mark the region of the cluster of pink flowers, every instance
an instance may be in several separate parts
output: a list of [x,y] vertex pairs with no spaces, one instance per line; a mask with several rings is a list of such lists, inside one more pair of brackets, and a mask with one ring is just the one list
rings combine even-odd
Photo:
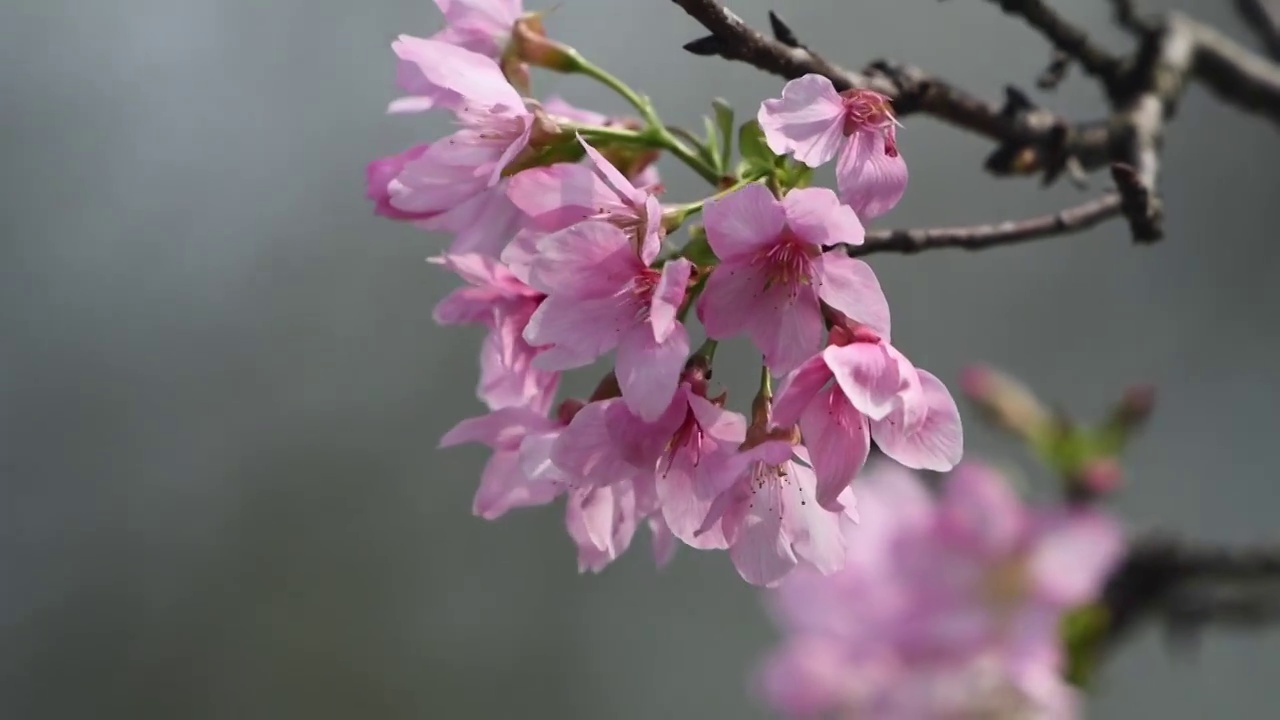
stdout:
[[[512,27],[524,17],[518,0],[438,0],[448,27],[429,39],[403,36],[393,43],[403,97],[390,110],[452,113],[458,128],[449,136],[373,162],[368,168],[368,193],[379,214],[455,235],[446,252],[433,260],[466,281],[434,311],[438,323],[485,325],[477,395],[490,412],[457,424],[441,445],[477,442],[492,448],[473,507],[485,519],[566,496],[568,533],[579,549],[579,568],[598,571],[626,550],[642,522],[651,528],[659,563],[671,555],[677,540],[697,549],[727,549],[741,576],[755,585],[775,585],[799,564],[830,574],[843,567],[848,553],[842,524],[857,517],[851,485],[869,456],[872,439],[885,454],[908,467],[947,471],[961,459],[962,435],[957,406],[940,380],[915,366],[891,344],[889,307],[871,267],[838,248],[863,242],[863,221],[892,209],[906,186],[906,168],[895,142],[895,124],[885,97],[864,90],[839,94],[817,75],[794,80],[757,115],[769,148],[813,167],[838,156],[839,194],[823,188],[772,188],[748,178],[727,177],[729,189],[700,204],[712,261],[682,251],[670,236],[689,212],[663,205],[651,157],[595,129],[630,126],[553,100],[540,103],[527,97],[528,70],[511,51]],[[716,341],[746,334],[763,357],[764,377],[748,416],[731,410],[709,387]],[[555,401],[561,372],[590,365],[612,352],[614,365],[590,398]],[[698,344],[692,310],[710,342]]]
[[1124,552],[1124,538],[1118,524],[1098,510],[1026,508],[997,471],[968,461],[946,477],[939,497],[934,497],[915,474],[887,463],[875,465],[859,479],[859,502],[863,517],[842,572],[826,576],[807,570],[796,572],[770,596],[771,607],[788,637],[765,663],[760,685],[768,703],[788,717],[871,717],[889,720],[927,720],[964,717],[1069,719],[1077,716],[1077,693],[1064,681],[1060,626],[1064,611],[1093,601]]

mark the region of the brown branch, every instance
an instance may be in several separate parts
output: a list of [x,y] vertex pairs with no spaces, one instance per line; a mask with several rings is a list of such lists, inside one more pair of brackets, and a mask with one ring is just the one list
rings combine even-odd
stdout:
[[1056,49],[1076,60],[1085,72],[1097,78],[1110,89],[1120,81],[1125,63],[1124,59],[1094,44],[1084,30],[1066,20],[1042,0],[989,0],[998,4],[1005,13],[1020,16],[1049,40]]
[[1106,633],[1101,639],[1103,648],[1112,647],[1147,622],[1162,622],[1172,636],[1185,636],[1212,624],[1241,627],[1253,627],[1280,622],[1280,548],[1225,549],[1197,547],[1165,538],[1148,538],[1136,542],[1125,560],[1109,580],[1100,600],[1109,617]]
[[1280,0],[1236,0],[1237,9],[1241,13],[1262,42],[1271,58],[1280,59]]
[[[1083,31],[1065,20],[1041,0],[994,0],[1007,12],[1018,14],[1105,85],[1114,112],[1102,120],[1072,123],[1034,105],[1022,92],[1011,86],[1001,107],[987,102],[913,66],[879,61],[857,74],[837,66],[801,44],[791,29],[774,14],[770,17],[776,40],[755,31],[717,0],[673,0],[712,34],[686,45],[691,52],[741,61],[789,80],[812,72],[827,76],[839,90],[855,87],[871,89],[890,97],[899,116],[923,113],[997,141],[998,145],[985,164],[994,175],[1041,173],[1048,184],[1070,168],[1090,170],[1119,162],[1134,169],[1129,181],[1141,190],[1120,195],[1121,206],[1137,241],[1148,242],[1160,238],[1161,207],[1156,191],[1165,121],[1172,116],[1188,79],[1198,79],[1226,101],[1280,123],[1280,66],[1254,53],[1214,29],[1176,12],[1156,22],[1139,16],[1133,0],[1113,0],[1117,21],[1143,41],[1135,55],[1122,59],[1094,45]],[[1056,216],[973,228],[890,231],[876,247],[892,247],[903,253],[936,246],[982,247],[1042,237],[1057,225]],[[1092,209],[1102,199],[1080,206]]]
[[972,226],[877,230],[868,231],[862,245],[838,245],[852,258],[883,252],[894,252],[908,254],[937,249],[977,250],[1078,233],[1120,215],[1128,218],[1134,236],[1144,242],[1159,240],[1159,207],[1152,204],[1156,201],[1139,181],[1135,169],[1124,165],[1117,165],[1111,169],[1118,189],[1086,202],[1051,214],[1024,219]]

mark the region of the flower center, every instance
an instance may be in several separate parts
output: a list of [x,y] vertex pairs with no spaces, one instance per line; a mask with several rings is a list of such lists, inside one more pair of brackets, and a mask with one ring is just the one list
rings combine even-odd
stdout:
[[897,156],[894,128],[896,124],[890,100],[886,96],[873,91],[861,89],[851,89],[840,93],[845,110],[845,116],[842,133],[847,137],[859,132],[874,132],[882,135],[885,143],[885,154],[891,157]]
[[812,259],[817,253],[817,247],[801,242],[790,230],[785,230],[783,236],[778,241],[763,252],[762,259],[767,268],[766,290],[776,285],[789,288],[793,297],[801,285],[808,284],[813,274]]

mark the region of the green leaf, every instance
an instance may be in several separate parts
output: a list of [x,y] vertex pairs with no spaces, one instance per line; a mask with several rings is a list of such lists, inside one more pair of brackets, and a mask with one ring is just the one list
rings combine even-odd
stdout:
[[719,168],[723,171],[728,168],[732,152],[732,147],[734,120],[734,110],[723,98],[715,98],[712,102],[715,120],[715,124],[719,134],[720,142],[719,154],[721,161]]
[[740,127],[738,135],[740,153],[744,162],[748,165],[770,170],[776,167],[778,158],[768,147],[762,130],[756,120],[752,120],[745,123]]
[[1075,609],[1064,615],[1059,628],[1067,654],[1066,678],[1069,682],[1081,688],[1085,687],[1095,674],[1100,658],[1100,644],[1106,633],[1109,623],[1109,613],[1100,605],[1087,605]]
[[696,225],[689,228],[690,240],[681,251],[681,256],[700,266],[705,267],[717,265],[719,261],[709,244],[704,226]]
[[705,137],[705,142],[700,142],[698,148],[698,154],[714,168],[717,172],[722,173],[725,166],[723,158],[718,154],[721,143],[716,123],[711,118],[704,116],[703,118]]

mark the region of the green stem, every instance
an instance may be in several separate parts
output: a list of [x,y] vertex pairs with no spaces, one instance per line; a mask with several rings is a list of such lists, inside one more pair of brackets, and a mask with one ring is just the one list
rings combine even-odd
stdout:
[[713,185],[718,185],[721,178],[715,170],[680,140],[664,125],[650,101],[636,92],[620,79],[581,57],[577,55],[575,71],[596,80],[620,95],[638,111],[647,126],[641,135],[650,142],[648,146],[667,150],[687,165],[703,178]]

